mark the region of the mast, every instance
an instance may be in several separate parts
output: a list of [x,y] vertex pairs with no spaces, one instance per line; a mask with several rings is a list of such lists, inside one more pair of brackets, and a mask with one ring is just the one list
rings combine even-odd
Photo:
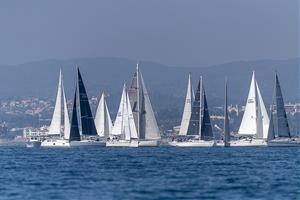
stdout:
[[139,74],[139,63],[138,62],[136,66],[136,70],[137,78],[136,76],[137,85],[136,83],[137,87],[137,110],[138,108],[137,113],[138,113],[137,116],[137,126],[136,124],[138,139],[140,136],[140,114],[141,116],[140,109],[140,89]]
[[202,101],[203,89],[202,76],[200,76],[200,96],[199,105],[200,103],[199,108],[199,140],[201,139],[202,125]]
[[64,113],[64,139],[69,139],[70,133],[70,122],[69,115],[68,111],[67,102],[66,96],[64,88],[63,81],[62,82],[62,89],[63,97]]
[[226,77],[225,84],[225,95],[224,112],[224,146],[226,147],[230,146],[230,132],[229,125],[228,108],[228,102],[227,89],[228,91],[227,84],[227,79]]

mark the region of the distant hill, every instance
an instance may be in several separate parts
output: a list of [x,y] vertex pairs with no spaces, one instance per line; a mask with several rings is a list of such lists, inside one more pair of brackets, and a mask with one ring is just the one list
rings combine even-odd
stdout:
[[[273,90],[274,75],[274,71],[277,70],[281,82],[284,95],[286,100],[292,100],[299,99],[300,91],[299,87],[300,81],[300,76],[299,59],[291,59],[287,60],[270,60],[248,61],[240,61],[202,68],[180,67],[172,67],[152,62],[144,61],[140,62],[140,66],[154,106],[159,107],[170,107],[176,104],[182,106],[182,101],[186,92],[187,76],[191,71],[193,80],[195,86],[200,74],[204,79],[204,83],[210,105],[222,104],[224,91],[224,80],[226,76],[229,81],[229,94],[231,103],[244,103],[248,92],[252,70],[256,71],[257,79],[266,104],[270,102]],[[47,60],[29,63],[13,66],[4,65],[0,66],[0,98],[7,98],[25,96],[32,96],[55,97],[59,68],[62,68],[68,98],[71,99],[73,94],[75,82],[75,64],[79,65],[89,96],[94,95],[99,95],[101,91],[106,91],[110,96],[111,104],[115,105],[119,100],[122,86],[125,81],[130,84],[133,71],[134,71],[136,62],[132,60],[120,58],[98,57],[100,58],[88,58],[68,60]]]

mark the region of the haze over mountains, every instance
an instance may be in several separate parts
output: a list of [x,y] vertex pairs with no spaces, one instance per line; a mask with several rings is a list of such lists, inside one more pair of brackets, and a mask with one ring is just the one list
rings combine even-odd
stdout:
[[[176,102],[181,104],[185,95],[188,73],[191,72],[193,81],[195,87],[200,75],[203,76],[208,99],[210,105],[220,105],[223,103],[224,88],[224,79],[228,76],[229,86],[229,95],[230,103],[245,103],[248,92],[252,71],[255,70],[258,82],[266,104],[270,103],[273,91],[274,84],[274,71],[277,69],[286,101],[295,100],[299,99],[299,80],[300,74],[299,63],[299,59],[277,60],[241,61],[206,67],[173,67],[146,61],[141,61],[140,66],[154,106],[170,106]],[[103,90],[110,96],[111,104],[117,104],[119,100],[123,83],[126,81],[128,86],[130,85],[132,74],[135,69],[136,61],[122,58],[103,57],[87,58],[68,60],[47,60],[12,66],[6,65],[0,66],[0,98],[3,99],[14,97],[28,96],[47,97],[54,97],[56,93],[59,68],[63,69],[64,82],[69,100],[72,98],[75,84],[75,65],[77,64],[80,68],[87,90],[89,96],[94,95],[98,97]]]

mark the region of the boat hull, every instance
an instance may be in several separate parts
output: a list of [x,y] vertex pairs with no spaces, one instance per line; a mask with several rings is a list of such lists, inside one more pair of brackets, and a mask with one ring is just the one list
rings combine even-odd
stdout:
[[179,142],[175,141],[167,143],[171,146],[176,147],[215,147],[216,145],[215,141],[211,141],[197,140],[192,140],[194,141],[189,141]]
[[106,142],[104,141],[87,140],[82,140],[80,141],[71,141],[70,144],[71,147],[87,146],[95,146],[104,147],[106,146]]
[[232,147],[265,147],[267,146],[267,142],[263,139],[257,139],[247,140],[241,139],[243,140],[236,140],[230,141],[229,146]]
[[134,141],[120,140],[114,140],[112,141],[107,141],[106,143],[106,147],[139,147],[139,145],[138,141]]
[[158,147],[160,145],[160,141],[158,140],[140,140],[138,144],[139,147]]
[[70,145],[69,141],[65,140],[46,140],[41,143],[41,147],[49,147],[54,148],[58,147],[56,148],[65,147],[70,147]]
[[300,140],[292,139],[276,139],[272,140],[267,142],[269,143],[267,143],[269,147],[300,147]]
[[41,141],[29,141],[27,142],[26,143],[26,147],[29,148],[36,148],[41,147]]

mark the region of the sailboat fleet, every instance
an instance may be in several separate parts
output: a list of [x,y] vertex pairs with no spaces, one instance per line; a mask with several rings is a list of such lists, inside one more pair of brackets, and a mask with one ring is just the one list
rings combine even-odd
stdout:
[[[65,147],[88,146],[125,147],[156,147],[160,145],[161,141],[160,133],[142,74],[137,64],[129,89],[124,82],[118,112],[113,124],[111,119],[105,97],[105,93],[102,93],[94,120],[91,110],[88,97],[79,68],[77,66],[76,75],[76,84],[71,115],[69,116],[67,100],[64,87],[62,72],[60,71],[59,76],[58,87],[55,106],[51,122],[47,133],[40,139],[35,138],[27,142],[27,147]],[[212,129],[208,104],[202,77],[200,77],[195,94],[192,86],[191,73],[188,77],[188,83],[183,113],[179,133],[168,145],[176,147],[250,147],[277,146],[300,146],[300,140],[297,138],[292,138],[290,132],[282,94],[277,72],[275,76],[274,98],[270,107],[269,116],[266,108],[257,82],[255,76],[255,72],[253,72],[244,114],[237,134],[231,134],[230,130],[228,110],[228,92],[227,79],[225,83],[224,116],[223,139],[219,140],[215,139]]]

